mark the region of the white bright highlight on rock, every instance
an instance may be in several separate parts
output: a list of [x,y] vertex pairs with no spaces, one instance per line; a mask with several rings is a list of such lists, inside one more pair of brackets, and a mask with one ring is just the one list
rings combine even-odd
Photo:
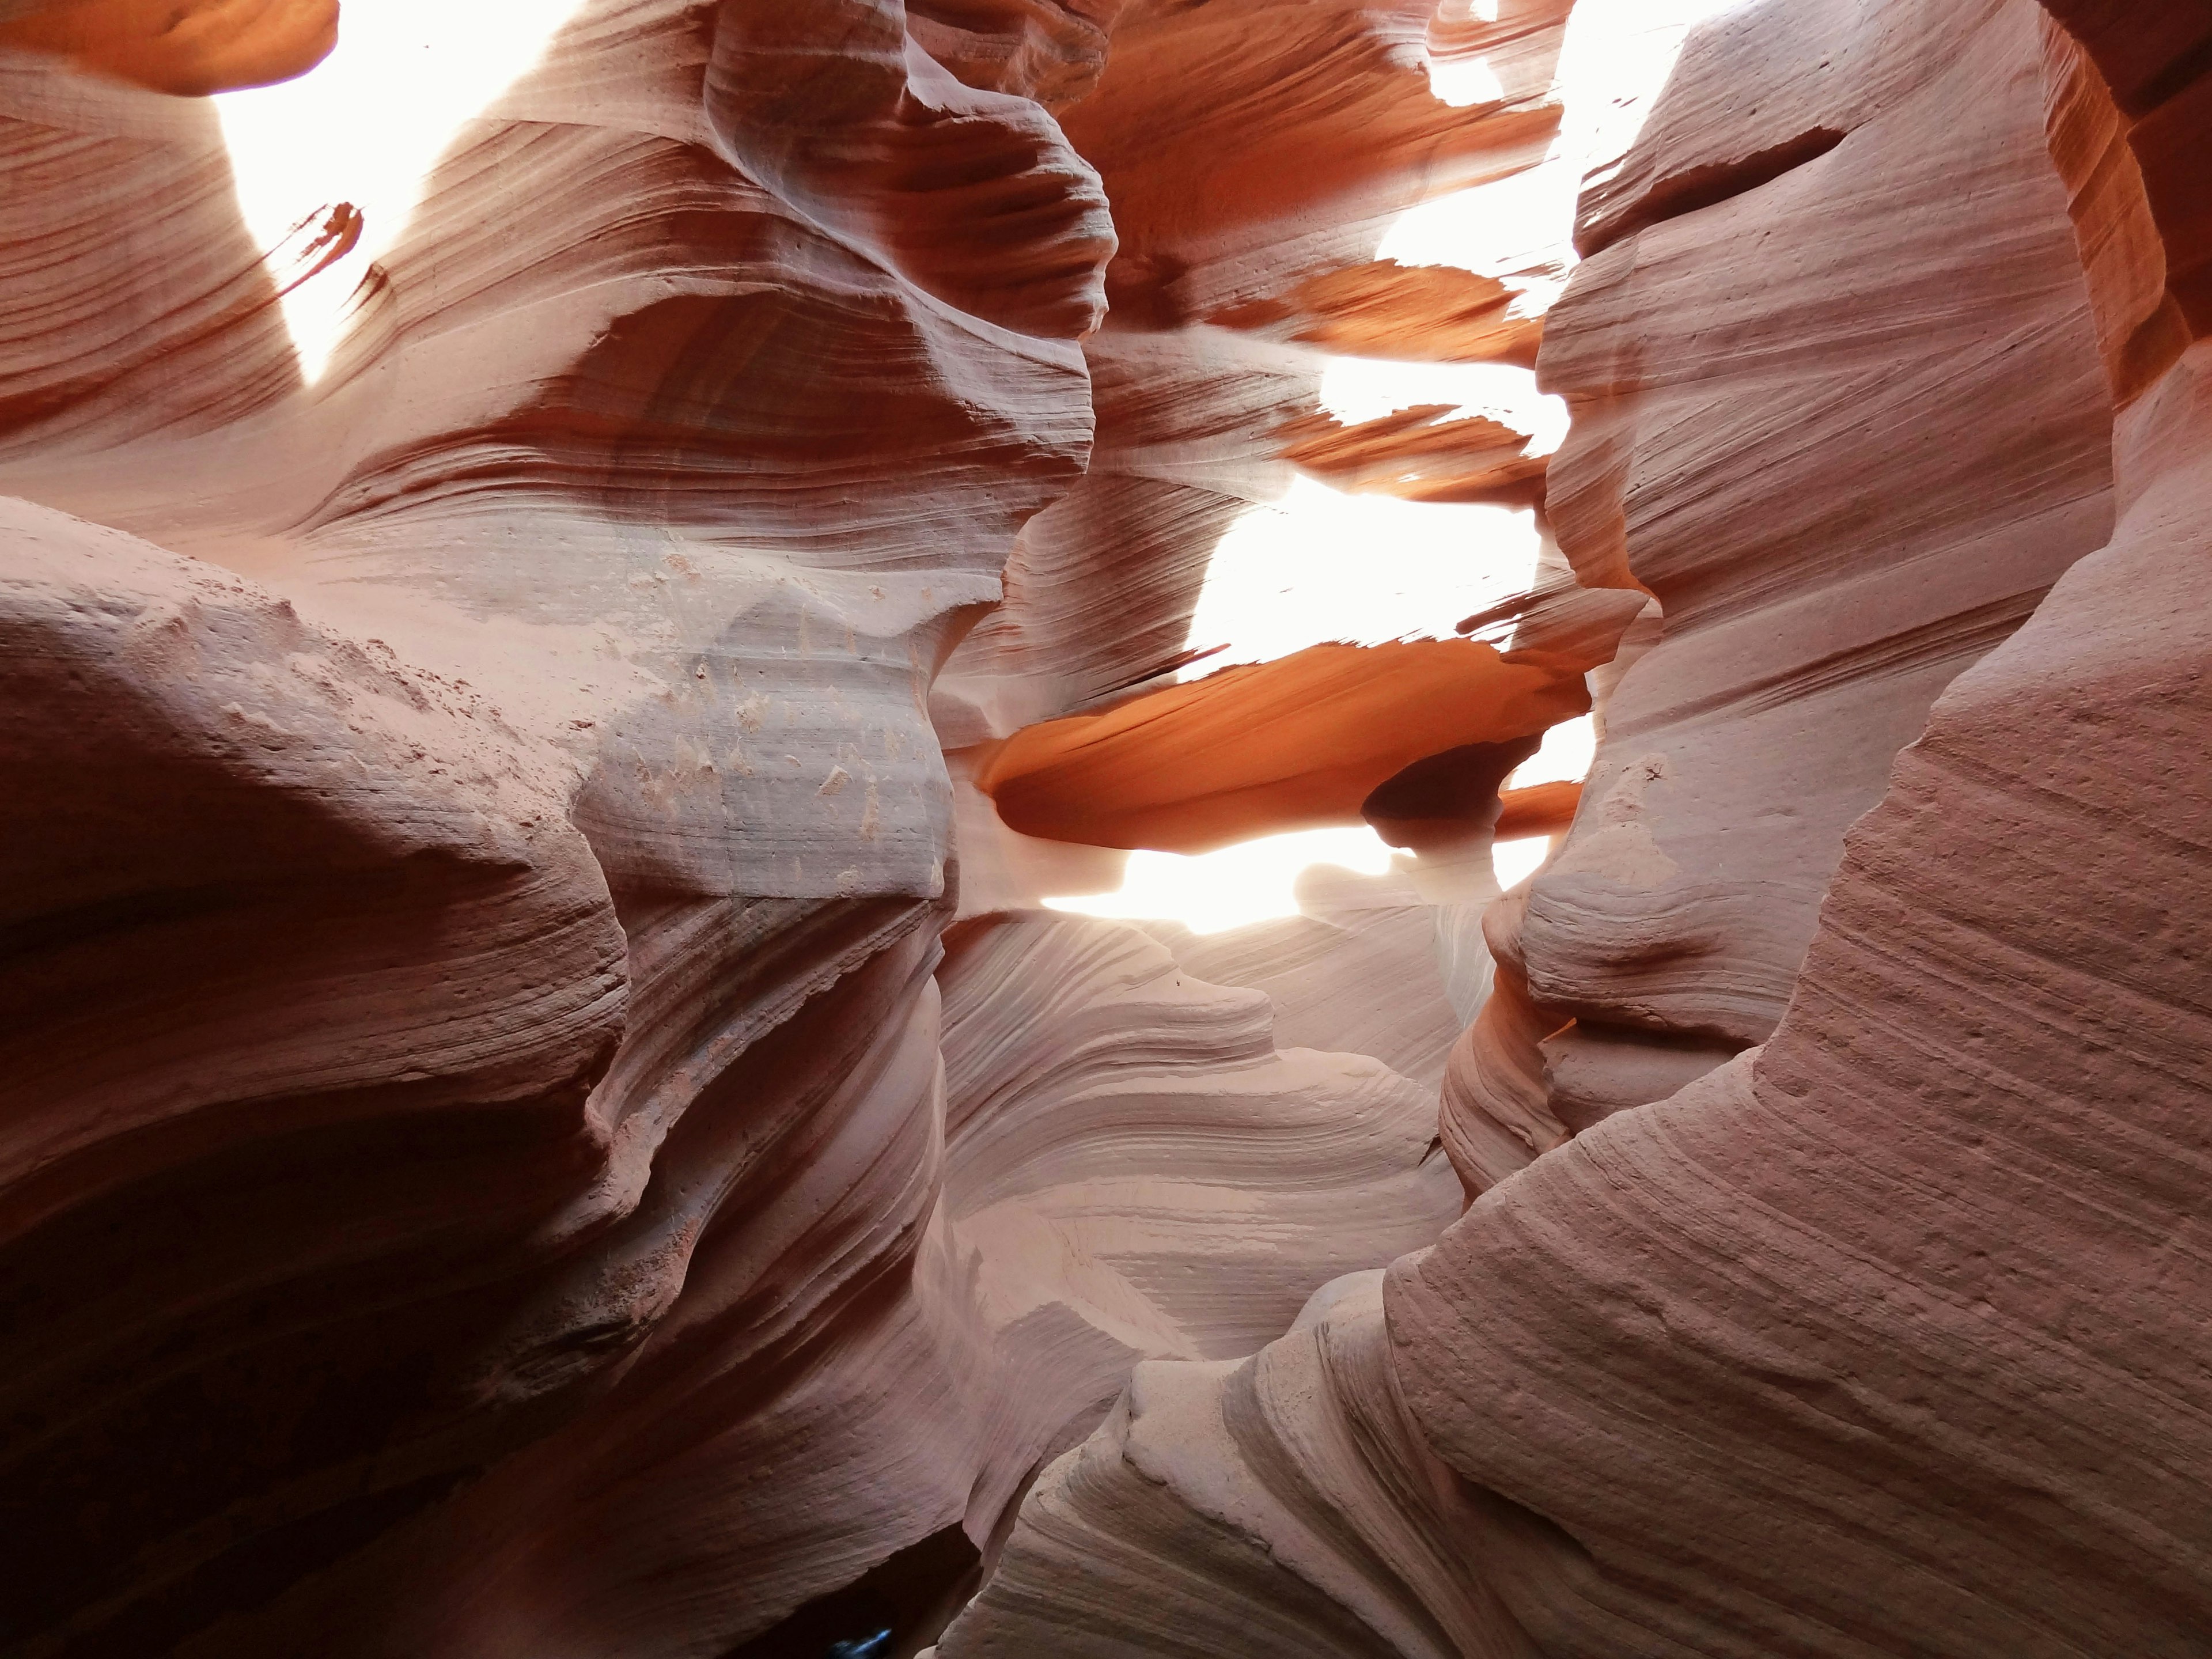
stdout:
[[[1508,364],[1428,362],[1344,356],[1330,359],[1321,377],[1320,401],[1322,410],[1345,425],[1355,425],[1419,405],[1449,405],[1461,415],[1491,415],[1533,436],[1528,451],[1540,454],[1552,453],[1564,439],[1571,416],[1563,399],[1540,392],[1532,371]],[[1360,499],[1382,501],[1389,497],[1370,496]]]
[[342,331],[345,302],[373,258],[392,246],[420,202],[425,179],[468,124],[534,65],[584,0],[508,0],[456,5],[449,0],[372,0],[344,8],[337,46],[320,65],[291,82],[216,96],[241,215],[264,252],[276,248],[303,219],[342,201],[354,204],[365,216],[363,234],[351,252],[285,295],[281,306],[306,381],[319,380]]
[[1553,727],[1545,733],[1540,750],[1510,775],[1505,787],[1520,788],[1551,781],[1580,781],[1587,777],[1594,759],[1595,738],[1594,717],[1586,715]]

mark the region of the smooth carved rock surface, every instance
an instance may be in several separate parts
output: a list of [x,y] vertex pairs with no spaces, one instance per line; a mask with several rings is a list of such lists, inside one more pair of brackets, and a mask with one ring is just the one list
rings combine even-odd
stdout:
[[[1219,1358],[1264,1341],[1318,1283],[1428,1241],[1459,1211],[1425,1090],[1369,1055],[1275,1051],[1265,994],[1200,983],[1139,931],[1046,917],[973,923],[937,981],[959,881],[951,787],[927,704],[939,665],[991,603],[1017,532],[1081,475],[1096,423],[1085,349],[1114,240],[1097,178],[1048,114],[1098,82],[1112,8],[593,0],[526,76],[462,128],[354,295],[328,369],[310,380],[276,303],[361,236],[360,210],[333,203],[272,254],[245,231],[212,110],[76,71],[52,50],[0,54],[0,428],[10,821],[9,1341],[8,1640],[69,1654],[703,1654],[799,1639],[811,1613],[947,1534],[976,1563],[1036,1464],[1097,1419],[1137,1357]],[[1438,995],[1376,1016],[1328,1014],[1310,987],[1302,1034],[1367,1036],[1428,1076],[1450,1030]],[[1253,453],[1311,387],[1232,356],[1214,383],[1255,404]],[[1309,978],[1429,955],[1398,916],[1374,937],[1335,927]],[[1437,122],[1418,53],[1374,58],[1405,109]]]
[[1433,1097],[1368,1055],[1288,1048],[1265,994],[1202,983],[1138,928],[1087,919],[1029,915],[968,922],[952,938],[947,971],[948,1222],[955,1252],[979,1261],[985,1303],[1009,1321],[1057,1301],[1148,1357],[1222,1358],[1245,1353],[1288,1322],[1311,1289],[1361,1262],[1388,1259],[1432,1237],[1459,1214],[1460,1197],[1445,1166],[1422,1157],[1432,1133]]
[[[1181,651],[1206,548],[1305,453],[1352,479],[1492,489],[1512,446],[1438,410],[1316,425],[1326,352],[1525,362],[1566,256],[1551,243],[1433,269],[1379,257],[1384,223],[1447,191],[1487,206],[1560,164],[1564,3],[1384,0],[590,0],[533,70],[463,128],[356,293],[326,372],[295,350],[277,302],[362,234],[359,209],[332,202],[272,251],[246,232],[207,90],[298,71],[327,45],[319,6],[0,7],[0,1645],[33,1656],[763,1659],[887,1632],[898,1654],[1103,1654],[2192,1656],[2212,1623],[2203,961],[2195,930],[2212,842],[2202,581],[2212,451],[2200,8],[2018,0],[1743,6],[1700,27],[1635,143],[1591,151],[1577,275],[1540,358],[1576,423],[1542,481],[1565,569],[1468,631],[1507,629],[1540,719],[1403,732],[1330,715],[1191,779],[1142,744],[1071,811],[1183,811],[1243,764],[1282,828],[1322,775],[1412,854],[1383,878],[1310,872],[1297,919],[1211,937],[1029,909],[1097,849],[1023,839],[975,788],[1003,739],[1142,689]],[[1485,916],[1496,785],[1589,673],[1603,737],[1566,846]],[[1480,642],[1352,659],[1508,662]]]
[[1394,1268],[1389,1300],[1401,1381],[1432,1443],[1462,1474],[1540,1510],[1566,1531],[1502,1589],[1546,1651],[1875,1653],[1909,1630],[1917,1651],[1964,1654],[2191,1653],[2212,1608],[2212,1516],[2204,1505],[2204,1265],[2186,1242],[2203,1181],[2205,1019],[2202,962],[2185,922],[2206,860],[2207,633],[2185,588],[2212,473],[2212,416],[2201,349],[2126,418],[2119,441],[2124,512],[2112,543],[2065,574],[2029,624],[1945,692],[1877,809],[1855,827],[1789,1013],[1771,1041],[1663,1104],[1611,1120],[1493,1192],[1433,1251]]
[[1141,1364],[1110,1417],[1085,1443],[1046,1469],[1025,1504],[1000,1571],[939,1645],[942,1659],[1053,1652],[1080,1656],[1158,1653],[1190,1659],[1234,1652],[1421,1659],[1520,1659],[1534,1652],[1468,1544],[1504,1505],[1462,1480],[1426,1447],[1393,1376],[1380,1273],[1350,1275],[1319,1290],[1287,1332],[1249,1358],[1207,1364]]
[[[2203,1184],[2204,969],[2189,931],[2208,859],[2206,633],[2190,593],[2212,477],[2212,366],[2199,346],[2160,379],[2124,347],[2159,307],[2163,251],[2144,252],[2098,88],[2026,7],[1985,12],[1924,82],[1949,102],[1919,112],[1924,149],[1966,110],[2003,110],[2022,167],[2051,147],[2035,214],[1988,221],[1983,251],[2035,247],[2047,274],[2008,296],[2044,295],[2052,360],[2014,450],[2057,496],[2116,520],[2108,544],[2073,560],[2019,627],[1935,697],[1916,742],[1879,760],[1880,802],[1850,829],[1777,1024],[1731,1060],[1727,1042],[1664,1061],[1702,1073],[1663,1102],[1561,1121],[1550,1108],[1592,1104],[1596,1056],[1544,1040],[1529,938],[1546,878],[1492,908],[1499,986],[1445,1084],[1483,1098],[1455,1156],[1494,1182],[1435,1248],[1402,1259],[1373,1291],[1331,1287],[1285,1336],[1241,1364],[1143,1367],[1102,1430],[1042,1476],[996,1576],[944,1640],[943,1653],[1269,1651],[1505,1656],[2192,1653],[2212,1616],[2203,1267],[2189,1242]],[[1803,563],[1724,570],[1668,611],[1667,638],[1624,677],[1607,726],[1672,646],[1809,574]],[[1714,83],[1790,39],[1773,7],[1726,23],[1738,45],[1703,62]],[[1822,704],[1803,684],[1800,741],[1849,736],[1865,709]],[[1921,404],[1938,470],[1988,439],[1988,420],[1947,426]],[[1644,967],[1637,934],[1586,927],[1586,962]],[[2050,250],[2069,207],[2089,295],[2068,293]],[[1652,848],[1616,835],[1611,865],[1669,878]],[[1578,836],[1637,826],[1593,791]],[[1734,208],[1786,202],[1790,175],[1759,179]],[[1612,339],[1640,350],[1671,315],[1656,307]],[[1801,172],[1841,166],[1881,113]],[[2033,518],[1984,545],[2038,547]],[[1575,344],[1573,301],[1554,320],[1549,345]],[[2033,326],[1993,332],[2013,352],[2036,349]],[[2153,14],[2144,35],[2168,44],[2186,25]],[[1721,207],[1700,202],[1682,213],[1680,236]],[[1899,505],[1943,516],[1942,492]],[[1663,769],[1630,772],[1647,800]]]
[[0,8],[0,47],[58,55],[90,71],[170,94],[190,96],[276,82],[304,73],[328,55],[338,38],[339,0],[13,0]]
[[1370,1056],[1423,1086],[1432,1119],[1435,1088],[1462,1024],[1449,981],[1440,970],[1421,976],[1408,967],[1436,961],[1437,927],[1432,905],[1406,873],[1395,870],[1370,877],[1325,864],[1311,866],[1297,879],[1298,915],[1201,935],[1172,921],[1140,924],[1170,949],[1179,968],[1202,981],[1266,991],[1273,1005],[1275,1040],[1281,1045]]
[[2169,294],[2193,333],[2201,337],[2212,325],[2212,190],[2200,165],[2202,138],[2212,118],[2212,81],[2207,81],[2208,53],[2212,52],[2212,18],[2202,7],[2181,3],[2126,8],[2111,0],[2051,0],[2049,9],[2096,61],[2125,118],[2124,134],[2142,187],[2142,204],[2158,229]]
[[[722,1652],[866,1572],[899,1544],[959,1528],[983,1544],[1036,1466],[1101,1417],[1139,1358],[1207,1358],[1247,1352],[1289,1321],[1315,1285],[1429,1241],[1459,1213],[1459,1190],[1441,1160],[1422,1161],[1434,1109],[1429,1094],[1368,1057],[1275,1049],[1265,996],[1194,982],[1139,930],[1083,919],[1031,915],[963,924],[944,963],[927,933],[876,954],[750,1050],[744,1071],[686,1115],[659,1149],[646,1198],[550,1303],[647,1280],[669,1255],[689,1257],[681,1290],[610,1391],[564,1429],[514,1455],[446,1505],[294,1596],[248,1640],[227,1631],[199,1651],[369,1653]],[[382,1583],[407,1586],[398,1607],[366,1628],[335,1636],[346,1608]]]
[[9,956],[5,974],[8,1408],[8,1626],[15,1641],[130,1603],[158,1561],[170,1594],[200,1573],[257,1583],[252,1534],[204,1518],[258,1516],[313,1553],[359,1516],[399,1511],[511,1437],[532,1401],[556,1401],[572,1376],[501,1376],[495,1334],[541,1279],[621,1205],[609,1171],[611,1125],[590,1096],[623,1035],[634,981],[605,877],[566,814],[579,777],[574,759],[516,732],[476,692],[313,623],[263,589],[118,532],[15,500],[6,503],[4,728]]
[[[904,1293],[937,1194],[933,943],[951,860],[949,788],[923,706],[931,671],[996,584],[1014,530],[1080,471],[1092,420],[1077,349],[951,307],[905,275],[883,183],[755,178],[718,120],[711,70],[744,52],[742,8],[610,3],[580,14],[538,69],[465,130],[365,283],[329,372],[307,386],[236,208],[212,110],[76,75],[45,55],[6,58],[5,424],[12,777],[12,1041],[34,1045],[8,1090],[17,1340],[6,1482],[27,1571],[8,1576],[10,1638],[73,1652],[361,1650],[491,1651],[502,1642],[728,1644],[944,1524],[978,1475],[971,1458],[881,1478],[872,1507],[837,1497],[913,1435],[872,1378],[944,1346]],[[998,317],[1055,327],[1104,259],[1095,185],[1035,106],[995,94],[933,134],[938,161],[1012,144],[1065,199],[1032,219],[1039,311]],[[699,1433],[781,1469],[825,1422],[841,1425],[785,1510],[687,1486],[665,1444]],[[574,1497],[617,1468],[602,1514],[659,1516],[617,1555]],[[698,1540],[689,1601],[665,1606],[650,1583],[682,1576],[668,1540]],[[1009,228],[992,201],[961,231],[940,199],[921,216],[951,237]],[[131,1022],[129,1043],[84,1024],[100,1006]],[[849,222],[820,204],[858,191]]]
[[[1771,140],[1729,129],[1749,104],[1779,133],[1803,115],[1848,131],[1824,153],[1711,204],[1660,201],[1668,216],[1595,252],[1553,314],[1540,373],[1575,409],[1575,428],[1550,471],[1549,501],[1564,550],[1586,583],[1641,583],[1665,608],[1664,637],[1623,676],[1604,708],[1605,736],[1566,847],[1534,881],[1508,947],[1537,1012],[1524,1019],[1496,1005],[1482,1045],[1543,1036],[1552,1118],[1581,1122],[1670,1093],[1686,1073],[1768,1036],[1788,996],[1846,827],[1880,796],[1890,757],[1912,737],[1943,684],[2024,620],[2054,577],[2109,533],[2112,404],[2073,222],[2046,139],[2046,59],[2037,9],[2011,4],[1853,10],[1825,70],[1800,88],[1799,20],[1784,7],[1735,11],[1695,33],[1630,161],[1584,202],[1615,204],[1634,179],[1649,208],[1665,178]],[[1524,1109],[1475,1086],[1455,1102],[1513,1127]]]
[[745,171],[828,228],[856,240],[924,289],[969,313],[1030,334],[1075,337],[1094,331],[1104,311],[1103,270],[1115,244],[1104,194],[1091,169],[1071,154],[1050,116],[1024,96],[966,86],[908,33],[902,9],[868,0],[789,7],[736,3],[720,9],[707,79],[707,113]]

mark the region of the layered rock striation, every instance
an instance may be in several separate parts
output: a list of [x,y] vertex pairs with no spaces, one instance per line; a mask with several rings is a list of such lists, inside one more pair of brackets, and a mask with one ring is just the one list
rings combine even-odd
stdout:
[[[842,1638],[884,1615],[910,1647],[944,1622],[1036,1466],[1100,1418],[1137,1358],[1233,1356],[1282,1327],[1316,1285],[1425,1243],[1458,1211],[1425,1090],[1369,1055],[1277,1050],[1265,995],[1192,981],[1141,931],[1046,917],[982,919],[942,944],[961,886],[951,788],[927,706],[936,671],[989,606],[1018,531],[1083,475],[1095,432],[1089,333],[1115,242],[1098,179],[1050,113],[1098,82],[1112,9],[595,0],[454,137],[398,226],[328,202],[273,248],[246,229],[215,112],[179,95],[266,77],[257,69],[134,70],[122,13],[52,8],[6,36],[4,475],[10,872],[7,1247],[15,1263],[6,1532],[24,1560],[0,1611],[10,1646],[37,1653],[705,1653]],[[1313,39],[1352,41],[1407,109],[1426,108],[1418,19],[1340,12]],[[290,296],[349,276],[372,246],[326,365],[294,341]],[[1395,1014],[1394,1061],[1431,1067],[1451,1018],[1439,994]],[[1367,1036],[1310,989],[1304,1035]]]
[[[2077,241],[2045,135],[2048,82],[2038,12],[2024,5],[1851,10],[1798,17],[1775,7],[1732,13],[1693,32],[1635,152],[1584,198],[1580,237],[1589,257],[1551,324],[1541,373],[1577,411],[1549,490],[1562,548],[1585,582],[1639,582],[1664,608],[1665,636],[1620,679],[1574,834],[1498,932],[1540,1016],[1548,1114],[1570,1131],[1668,1092],[1695,1070],[1770,1035],[1791,989],[1846,827],[1881,796],[1889,764],[1945,684],[2024,620],[2059,573],[2110,534],[2112,408]],[[1773,161],[1814,132],[1833,140],[1784,171]]]
[[[639,1659],[824,1653],[1540,1656],[2191,1655],[2212,1619],[2203,1268],[2206,641],[2192,596],[2211,484],[2203,22],[2191,6],[1987,0],[1657,9],[1455,0],[588,0],[447,143],[407,213],[327,200],[273,246],[248,228],[213,91],[301,73],[331,49],[327,6],[0,5],[0,1046],[2,1648],[25,1655]],[[1328,645],[1182,683],[1203,574],[1225,531],[1297,476],[1382,497],[1542,510],[1532,588],[1416,641]],[[1068,872],[1274,830],[1368,821],[1407,854],[1387,878],[1309,872],[1297,918],[1215,935],[1039,908]],[[1573,415],[1563,447],[1455,402],[1347,418],[1323,381],[1361,361],[1535,369]],[[1506,793],[1546,728],[1596,706],[1589,779]],[[1605,85],[1606,41],[1680,47],[1655,99]],[[1540,872],[1498,897],[1492,836],[1565,830]],[[1444,202],[1483,246],[1419,264],[1400,228]],[[356,278],[325,363],[287,302]],[[1577,213],[1512,216],[1575,172]]]
[[[2198,1170],[2202,973],[2182,925],[2203,872],[2206,805],[2182,775],[2205,743],[2198,632],[2183,592],[2205,453],[2197,349],[2176,362],[2164,252],[2097,70],[2028,6],[1858,9],[1814,52],[1802,9],[1747,8],[1693,35],[1642,144],[1584,197],[1587,263],[1547,333],[1546,372],[1578,393],[1577,433],[1551,471],[1560,538],[1586,580],[1640,580],[1666,606],[1665,636],[1620,678],[1592,783],[1564,854],[1489,918],[1500,983],[1446,1081],[1446,1141],[1483,1194],[1445,1237],[1235,1366],[1141,1368],[1113,1419],[1041,1480],[996,1577],[946,1637],[944,1653],[1952,1654],[2193,1652],[2212,1603],[2211,1528],[2196,1501],[2203,1334],[2185,1241]],[[1837,286],[1787,331],[1759,327],[1826,269]],[[1944,283],[1897,294],[1919,237]],[[1701,751],[1736,775],[1679,787]],[[1856,228],[1884,246],[1841,264]],[[1766,280],[1729,261],[1756,244]]]

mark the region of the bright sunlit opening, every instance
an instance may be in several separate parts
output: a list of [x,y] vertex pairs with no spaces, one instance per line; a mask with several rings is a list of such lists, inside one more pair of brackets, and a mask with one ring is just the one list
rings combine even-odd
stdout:
[[1313,865],[1336,865],[1370,877],[1383,874],[1391,867],[1392,850],[1370,828],[1362,827],[1318,830],[1269,836],[1194,856],[1146,850],[1132,853],[1122,886],[1112,894],[1044,898],[1043,903],[1054,910],[1123,920],[1178,921],[1196,933],[1207,934],[1300,914],[1294,887],[1300,875]]
[[1502,84],[1485,58],[1476,56],[1455,59],[1430,59],[1429,74],[1431,94],[1452,107],[1466,107],[1502,101],[1504,94]]
[[1546,732],[1540,750],[1510,775],[1506,787],[1516,789],[1553,781],[1580,781],[1587,777],[1594,759],[1595,739],[1594,717],[1588,715],[1553,726]]
[[[1513,314],[1526,316],[1547,312],[1563,290],[1574,258],[1567,237],[1582,178],[1579,161],[1556,149],[1541,165],[1421,202],[1400,215],[1381,240],[1375,257],[1407,267],[1451,267],[1504,280],[1514,293]],[[1563,406],[1545,417],[1564,426]],[[1532,380],[1524,396],[1534,396]]]
[[1320,380],[1320,401],[1322,410],[1347,427],[1420,405],[1448,405],[1465,415],[1488,415],[1530,436],[1529,453],[1551,453],[1565,435],[1570,416],[1564,399],[1538,392],[1531,371],[1509,364],[1432,362],[1341,356],[1330,358]]
[[1229,664],[1270,660],[1329,640],[1371,644],[1407,635],[1445,636],[1461,618],[1528,587],[1540,545],[1531,514],[1486,506],[1417,504],[1386,496],[1347,494],[1301,476],[1279,501],[1247,510],[1224,537],[1212,556],[1190,628],[1190,644],[1198,649],[1224,643],[1231,648],[1185,672],[1194,678]]
[[1570,90],[1559,147],[1594,172],[1607,170],[1633,144],[1669,78],[1689,33],[1699,22],[1739,8],[1747,0],[1579,0],[1571,15],[1557,74],[1559,84]]
[[453,4],[451,0],[374,0],[345,8],[336,50],[309,74],[278,85],[224,94],[216,97],[243,218],[281,284],[301,274],[283,252],[299,245],[301,223],[318,223],[336,204],[350,203],[364,217],[359,240],[345,255],[295,286],[281,303],[306,381],[320,379],[343,326],[346,301],[370,261],[390,246],[416,207],[428,174],[464,127],[533,66],[584,0],[500,0],[500,4]]
[[1539,836],[1499,842],[1492,847],[1492,869],[1500,890],[1509,891],[1534,873],[1548,855],[1552,847],[1549,838]]
[[[1541,546],[1532,514],[1492,506],[1421,503],[1340,490],[1301,474],[1279,500],[1243,512],[1214,550],[1189,634],[1191,647],[1228,648],[1182,672],[1190,680],[1231,664],[1270,660],[1323,641],[1446,636],[1456,621],[1529,588]],[[1431,198],[1399,215],[1374,254],[1403,266],[1451,266],[1505,283],[1517,316],[1540,313],[1557,298],[1574,263],[1568,234],[1586,163],[1615,161],[1648,115],[1692,25],[1735,0],[1583,0],[1575,10],[1561,81],[1571,88],[1568,124],[1540,166]],[[1056,909],[1132,920],[1173,920],[1207,933],[1298,913],[1294,888],[1303,871],[1323,862],[1377,876],[1391,868],[1392,849],[1364,827],[1266,837],[1194,859],[1142,850],[1132,855],[1118,892],[1044,901]],[[1443,406],[1456,419],[1486,414],[1529,436],[1528,453],[1550,455],[1564,442],[1570,418],[1564,401],[1539,393],[1532,373],[1513,365],[1331,357],[1322,374],[1321,409],[1347,427],[1414,407]],[[1554,728],[1509,787],[1583,779],[1593,763],[1594,722],[1586,717]],[[1453,106],[1478,106],[1502,97],[1501,80],[1484,55],[1431,59],[1431,90]],[[1521,884],[1550,854],[1551,838],[1539,836],[1496,844],[1491,866],[1502,889]],[[1498,0],[1443,0],[1445,22],[1497,21]]]

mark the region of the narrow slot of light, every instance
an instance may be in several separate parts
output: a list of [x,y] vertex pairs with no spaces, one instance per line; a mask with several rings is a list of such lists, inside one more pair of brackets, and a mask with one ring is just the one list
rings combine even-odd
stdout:
[[1574,157],[1585,171],[1608,167],[1635,143],[1669,79],[1691,30],[1705,21],[1741,8],[1748,0],[1577,0],[1568,21],[1556,82],[1567,90],[1566,112],[1559,143],[1559,152]]
[[1139,849],[1131,854],[1121,887],[1108,894],[1045,897],[1043,904],[1057,911],[1122,920],[1178,921],[1195,933],[1210,934],[1301,914],[1295,890],[1299,877],[1316,866],[1334,865],[1369,877],[1390,870],[1393,851],[1372,830],[1363,826],[1295,832],[1260,838],[1194,856]]
[[1452,107],[1468,107],[1502,102],[1504,95],[1502,83],[1485,56],[1474,55],[1462,58],[1429,60],[1428,68],[1431,95]]
[[1513,840],[1495,844],[1492,853],[1493,872],[1500,890],[1509,891],[1528,878],[1542,865],[1551,851],[1551,839],[1541,836]]
[[1587,777],[1594,760],[1595,738],[1594,717],[1588,715],[1550,727],[1545,733],[1539,751],[1514,771],[1505,787],[1511,789],[1553,781],[1580,781]]
[[1459,618],[1528,586],[1540,549],[1531,514],[1490,506],[1424,504],[1380,495],[1349,494],[1300,476],[1279,501],[1247,509],[1217,544],[1187,637],[1192,647],[1229,642],[1230,649],[1183,670],[1182,678],[1196,679],[1231,664],[1271,660],[1318,643],[1340,640],[1368,645],[1407,636],[1445,637]]
[[[425,181],[467,125],[534,66],[584,0],[500,0],[500,4],[453,4],[447,0],[377,0],[344,9],[337,46],[316,69],[289,82],[220,94],[216,99],[241,216],[284,292],[279,303],[307,384],[320,380],[345,325],[348,298],[371,262],[392,246],[419,205]],[[316,246],[342,204],[355,210],[351,246],[317,266],[343,240],[344,222]]]

